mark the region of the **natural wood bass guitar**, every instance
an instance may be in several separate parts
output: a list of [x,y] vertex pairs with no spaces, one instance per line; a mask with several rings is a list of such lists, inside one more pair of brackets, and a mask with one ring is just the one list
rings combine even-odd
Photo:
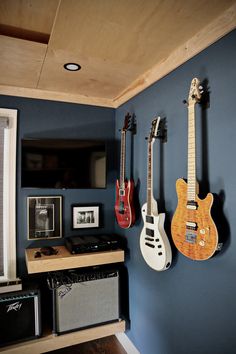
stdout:
[[218,244],[218,234],[217,229],[211,215],[211,210],[214,199],[213,194],[208,193],[205,199],[200,199],[198,196],[198,184],[196,180],[196,159],[195,124],[195,105],[200,101],[201,95],[201,87],[198,79],[194,78],[191,83],[189,95],[187,103],[188,103],[188,171],[187,182],[182,179],[177,179],[176,186],[178,200],[178,204],[171,223],[171,231],[173,240],[175,245],[180,252],[187,257],[193,260],[206,260],[213,256],[215,252],[221,248],[222,244]]
[[116,218],[118,225],[122,228],[129,228],[133,225],[135,221],[135,217],[134,200],[133,201],[134,193],[134,183],[132,179],[127,180],[125,177],[126,153],[126,133],[130,126],[131,122],[131,117],[128,112],[124,120],[124,124],[123,128],[121,132],[121,146],[120,169],[120,179],[116,181],[116,193],[115,212]]
[[153,147],[154,141],[157,136],[158,128],[160,120],[160,116],[159,118],[153,120],[150,135],[148,139],[148,162],[147,185],[147,201],[142,207],[143,228],[141,232],[140,239],[140,247],[142,255],[144,259],[149,266],[155,270],[160,271],[166,270],[170,267],[172,259],[172,254],[170,244],[167,236],[164,229],[165,214],[163,213],[158,214],[158,210],[157,203],[153,196]]

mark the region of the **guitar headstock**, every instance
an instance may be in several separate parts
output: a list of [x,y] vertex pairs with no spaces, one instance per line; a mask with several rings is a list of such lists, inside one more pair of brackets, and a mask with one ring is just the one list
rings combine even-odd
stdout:
[[124,132],[125,132],[130,129],[131,125],[131,118],[132,118],[130,114],[128,113],[127,113],[124,120],[124,124],[122,130]]
[[155,138],[157,138],[157,135],[160,121],[160,117],[156,117],[158,118],[155,118],[152,122],[151,128],[148,141],[150,142],[150,143],[154,141]]
[[193,105],[199,102],[200,102],[201,96],[202,92],[203,94],[203,89],[201,85],[200,87],[200,82],[198,78],[193,78],[191,82],[191,83],[188,100],[188,105]]

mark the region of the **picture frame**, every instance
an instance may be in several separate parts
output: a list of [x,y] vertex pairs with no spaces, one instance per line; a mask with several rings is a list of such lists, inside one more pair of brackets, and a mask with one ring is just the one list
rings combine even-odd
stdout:
[[74,204],[71,206],[72,210],[72,229],[92,228],[96,228],[100,227],[100,205],[98,204]]
[[62,196],[31,196],[27,198],[27,236],[28,240],[51,239],[58,238],[62,238]]

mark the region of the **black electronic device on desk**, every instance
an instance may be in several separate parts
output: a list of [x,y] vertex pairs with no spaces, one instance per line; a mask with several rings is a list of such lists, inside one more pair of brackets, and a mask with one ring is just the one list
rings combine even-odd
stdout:
[[77,254],[90,252],[94,252],[109,251],[119,249],[121,245],[119,240],[118,237],[111,235],[82,235],[78,236],[74,236],[68,237],[65,240],[65,244],[67,249],[73,254]]

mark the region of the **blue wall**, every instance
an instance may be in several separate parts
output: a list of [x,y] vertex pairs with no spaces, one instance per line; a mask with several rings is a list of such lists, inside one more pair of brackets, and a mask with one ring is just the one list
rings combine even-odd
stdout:
[[[114,182],[116,175],[116,168],[114,160],[114,136],[115,128],[114,110],[112,109],[65,103],[13,97],[0,96],[0,106],[6,108],[18,109],[18,123],[17,186],[17,238],[18,276],[26,275],[26,270],[24,256],[25,248],[30,247],[40,247],[43,245],[58,245],[64,239],[27,241],[27,217],[26,206],[27,196],[46,195],[63,195],[63,237],[78,234],[92,233],[89,229],[79,230],[71,230],[71,204],[78,203],[102,203],[102,217],[103,227],[98,229],[92,229],[93,233],[109,233],[113,231],[114,227],[113,215],[114,195]],[[26,137],[60,138],[104,139],[107,143],[108,159],[107,188],[86,190],[38,189],[21,188],[21,152],[21,139]]]
[[[104,138],[110,142],[108,162],[108,185],[106,190],[40,190],[20,188],[20,153],[18,153],[17,199],[17,237],[18,269],[19,275],[25,274],[24,249],[29,246],[41,246],[41,241],[31,242],[27,240],[26,213],[26,196],[31,195],[63,195],[63,211],[64,237],[77,233],[70,229],[71,221],[71,204],[80,203],[99,202],[103,204],[104,228],[95,232],[117,232],[127,237],[129,252],[126,262],[129,280],[129,305],[130,329],[126,332],[142,354],[234,354],[236,350],[236,292],[235,271],[236,267],[235,212],[236,189],[235,179],[236,171],[234,155],[236,148],[236,101],[235,97],[236,87],[236,30],[131,100],[116,111],[109,109],[56,102],[0,96],[0,107],[18,109],[18,148],[20,152],[20,141],[22,137]],[[114,222],[114,181],[119,172],[119,163],[115,164],[114,157],[115,153],[115,138],[119,147],[120,133],[118,129],[122,127],[125,114],[129,111],[136,115],[137,125],[137,133],[133,139],[133,164],[132,171],[137,186],[138,202],[142,205],[146,200],[146,151],[147,144],[144,138],[149,133],[151,120],[158,114],[167,119],[167,143],[161,144],[159,140],[154,144],[154,194],[158,202],[160,211],[166,212],[166,229],[169,236],[170,221],[177,204],[175,188],[175,179],[186,175],[187,147],[187,110],[181,101],[188,96],[191,79],[196,76],[208,81],[210,101],[210,107],[204,112],[197,106],[197,121],[198,175],[201,191],[205,192],[209,190],[218,194],[225,218],[223,231],[227,241],[221,254],[207,261],[197,262],[189,260],[173,249],[174,257],[172,266],[167,272],[155,272],[148,267],[142,258],[139,247],[139,236],[143,225],[139,214],[134,228],[127,230],[119,229]],[[52,244],[58,244],[58,240],[48,241]]]
[[224,248],[220,254],[210,260],[201,262],[192,261],[175,251],[173,246],[174,257],[171,269],[164,272],[157,272],[148,267],[142,258],[139,247],[139,237],[142,227],[142,221],[140,215],[134,227],[128,230],[115,229],[127,237],[129,254],[126,264],[128,268],[129,280],[129,292],[130,328],[127,334],[142,354],[231,354],[236,353],[236,284],[235,280],[236,260],[236,220],[235,216],[236,186],[235,178],[236,174],[235,160],[236,144],[235,134],[236,130],[236,31],[234,31],[119,108],[116,112],[116,135],[118,140],[120,135],[118,129],[122,127],[124,117],[127,111],[134,113],[137,121],[137,133],[133,139],[133,174],[135,182],[139,185],[139,201],[141,206],[146,200],[146,187],[147,143],[144,138],[149,133],[152,119],[157,115],[167,118],[167,142],[162,145],[158,139],[154,146],[154,195],[159,205],[159,211],[166,213],[166,229],[170,238],[170,221],[176,207],[177,201],[175,186],[176,179],[187,174],[187,108],[182,102],[188,95],[191,81],[193,77],[208,81],[210,106],[203,112],[198,105],[196,114],[197,150],[197,175],[202,193],[209,191],[219,194],[219,207],[223,208],[224,220],[221,215],[220,225],[226,240]]

